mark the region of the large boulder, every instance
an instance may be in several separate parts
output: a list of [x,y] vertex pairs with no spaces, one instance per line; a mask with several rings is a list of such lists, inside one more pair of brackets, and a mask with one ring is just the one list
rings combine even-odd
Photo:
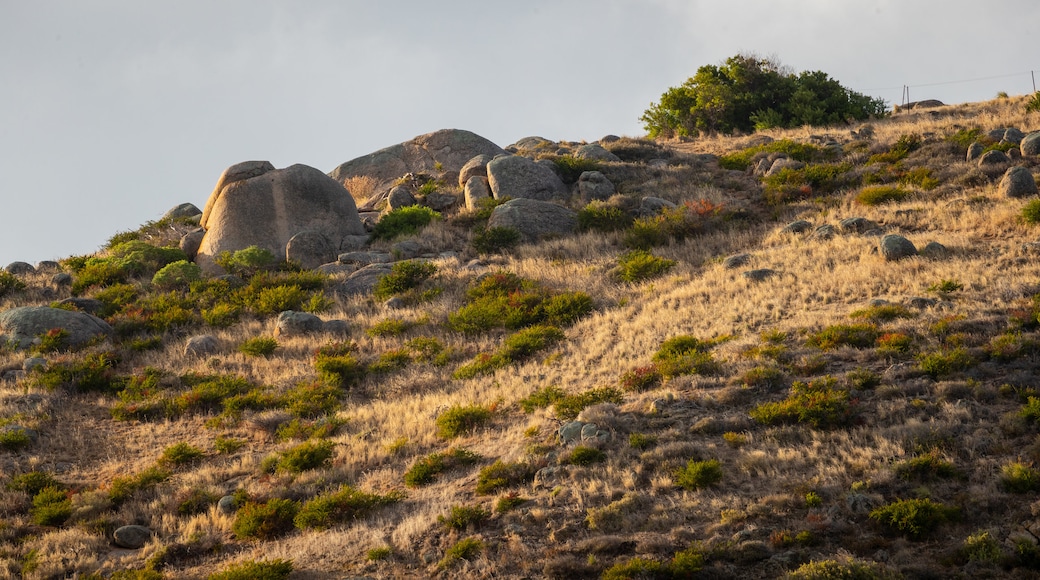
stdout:
[[196,262],[208,273],[220,273],[220,268],[215,263],[215,258],[225,251],[234,252],[254,245],[265,249],[277,256],[286,256],[286,245],[295,235],[305,231],[323,235],[333,249],[333,257],[339,251],[355,244],[357,237],[365,235],[354,200],[342,185],[315,168],[299,164],[278,170],[265,170],[265,162],[250,162],[253,172],[231,171],[244,165],[240,164],[226,170],[206,205],[201,224],[207,230],[197,251]]
[[569,209],[549,202],[523,198],[517,198],[496,207],[489,218],[488,227],[506,227],[518,230],[525,240],[534,241],[545,238],[565,235],[573,233],[577,226],[577,214]]
[[577,183],[579,192],[583,200],[605,200],[616,194],[616,189],[613,183],[602,173],[598,171],[585,171],[580,176]]
[[487,175],[486,165],[492,160],[492,156],[481,154],[470,159],[459,171],[459,188],[464,187],[471,177],[478,176],[486,179]]
[[580,146],[574,153],[574,157],[582,159],[610,162],[621,162],[620,158],[599,144],[594,143]]
[[1023,157],[1037,156],[1040,155],[1040,131],[1027,134],[1020,143],[1020,150]]
[[341,183],[352,177],[365,176],[373,178],[377,183],[377,190],[386,189],[394,181],[408,173],[459,172],[464,165],[478,155],[496,156],[507,152],[487,139],[468,131],[456,129],[445,129],[419,136],[409,141],[388,147],[341,164],[330,172],[329,176]]
[[486,165],[490,188],[496,200],[506,197],[516,199],[523,198],[543,201],[566,198],[569,193],[566,186],[553,170],[526,157],[518,156],[505,156],[494,159]]
[[1035,179],[1032,174],[1027,168],[1020,166],[1008,168],[998,185],[998,191],[1002,196],[1013,198],[1025,197],[1038,194],[1038,188]]
[[112,329],[104,320],[90,314],[43,306],[16,307],[0,313],[0,342],[13,344],[20,348],[27,348],[40,335],[57,328],[64,329],[67,333],[65,340],[69,346],[79,346],[99,337],[111,333]]

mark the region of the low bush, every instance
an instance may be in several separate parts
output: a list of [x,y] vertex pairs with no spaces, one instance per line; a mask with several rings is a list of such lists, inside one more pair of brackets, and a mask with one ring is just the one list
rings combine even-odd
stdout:
[[209,575],[206,580],[287,580],[294,569],[292,560],[276,559],[257,562],[253,560],[230,565],[222,571]]
[[721,367],[708,350],[718,343],[711,341],[702,341],[690,335],[680,335],[664,341],[654,355],[652,359],[659,373],[666,379],[684,375],[695,374],[709,375],[716,374],[720,371]]
[[277,340],[271,337],[255,337],[246,340],[241,343],[238,348],[239,352],[252,357],[269,357],[279,346]]
[[43,354],[56,352],[68,349],[68,331],[62,328],[54,328],[44,333],[38,335],[39,342],[32,348],[34,352]]
[[632,226],[634,218],[625,212],[621,208],[607,205],[602,202],[593,201],[579,211],[577,217],[579,231],[595,231],[603,233],[624,230]]
[[30,513],[33,523],[42,526],[60,526],[70,518],[73,512],[72,503],[67,491],[59,487],[44,487],[33,498]]
[[811,335],[806,344],[825,350],[832,350],[844,346],[849,346],[855,348],[868,348],[874,346],[880,332],[874,324],[854,324],[850,325],[840,324],[827,327],[820,331]]
[[520,400],[519,403],[523,412],[530,414],[537,408],[544,408],[549,406],[566,396],[565,392],[556,385],[549,385],[536,390],[530,395]]
[[902,574],[889,569],[882,564],[874,562],[864,562],[849,558],[841,561],[835,560],[828,560],[812,561],[801,565],[787,576],[792,580],[902,580]]
[[64,485],[49,473],[42,471],[31,471],[12,477],[7,484],[7,488],[13,491],[25,492],[28,496],[33,497],[45,488],[65,489]]
[[119,505],[129,499],[137,492],[152,488],[156,485],[165,481],[172,475],[170,471],[160,466],[153,466],[142,471],[135,475],[121,476],[114,478],[109,488],[109,497],[114,504]]
[[951,349],[924,353],[919,356],[919,365],[921,370],[936,379],[948,376],[968,369],[975,365],[976,361],[963,346]]
[[884,185],[876,185],[863,188],[856,196],[856,200],[859,204],[869,206],[874,206],[903,201],[910,197],[911,191],[899,187]]
[[459,560],[469,560],[478,556],[484,549],[484,544],[479,538],[473,537],[468,537],[460,540],[446,550],[444,557],[438,564],[438,568],[445,569],[449,568]]
[[248,502],[237,511],[232,526],[232,531],[237,538],[243,540],[251,539],[260,540],[266,540],[273,539],[291,531],[294,526],[294,519],[299,512],[299,506],[296,502],[286,499],[271,499],[262,503]]
[[514,247],[520,243],[522,239],[521,233],[516,229],[509,227],[485,227],[474,234],[471,242],[475,250],[481,254],[492,254],[501,253]]
[[160,467],[171,468],[192,464],[203,457],[205,453],[200,449],[185,442],[181,442],[165,448],[157,463]]
[[494,511],[498,513],[505,513],[529,501],[529,499],[520,496],[514,492],[502,496],[497,500]]
[[864,319],[874,323],[886,322],[902,318],[910,319],[916,317],[916,314],[904,306],[896,304],[882,304],[854,311],[849,316],[854,319]]
[[480,278],[468,290],[468,303],[449,316],[448,321],[450,329],[469,334],[485,331],[497,327],[517,329],[538,324],[545,324],[557,326],[568,326],[592,311],[595,306],[590,296],[583,292],[553,293],[543,289],[533,282],[507,272],[496,272]]
[[178,515],[185,516],[193,515],[205,512],[219,501],[220,496],[203,489],[190,489],[187,494],[182,496],[178,501],[176,510]]
[[869,158],[867,164],[884,163],[888,163],[893,164],[906,158],[912,152],[920,148],[923,142],[919,134],[904,134],[891,146],[887,152],[874,155]]
[[5,429],[0,431],[0,449],[7,451],[16,451],[29,446],[32,442],[30,435],[23,429]]
[[778,402],[764,403],[752,409],[749,414],[753,420],[766,425],[793,423],[807,424],[814,428],[832,428],[850,425],[856,419],[848,390],[836,388],[836,381],[832,376],[808,383],[796,382],[791,386],[791,395],[785,400]]
[[660,372],[654,364],[635,368],[622,374],[619,380],[619,386],[626,391],[640,392],[653,389],[659,386],[663,378]]
[[1012,462],[1002,466],[1000,483],[1004,490],[1014,493],[1026,493],[1040,490],[1040,470],[1035,469],[1031,465],[1020,462]]
[[723,475],[721,464],[718,460],[714,459],[702,461],[690,460],[685,466],[677,471],[674,476],[676,485],[690,491],[715,485],[722,479]]
[[20,291],[25,289],[25,284],[16,276],[4,270],[0,270],[0,299],[11,293]]
[[633,250],[621,255],[618,259],[615,275],[620,281],[634,283],[640,282],[660,277],[669,271],[675,265],[675,261],[658,257],[646,250]]
[[294,474],[299,474],[305,471],[326,467],[330,464],[334,451],[334,443],[330,441],[320,441],[316,442],[306,442],[291,448],[282,453],[276,465],[276,470]]
[[410,349],[401,348],[388,351],[381,353],[377,359],[369,364],[367,368],[367,372],[374,375],[390,373],[405,368],[412,360]]
[[397,336],[405,332],[414,326],[414,323],[397,318],[387,318],[366,329],[366,334],[373,337],[392,336]]
[[631,448],[638,450],[645,450],[656,446],[658,439],[656,435],[650,435],[638,432],[629,434],[629,444]]
[[607,457],[606,453],[601,450],[594,447],[582,445],[578,445],[571,450],[568,454],[561,458],[562,463],[579,466],[586,466],[605,461]]
[[491,420],[492,412],[487,406],[475,405],[454,405],[437,416],[435,421],[438,436],[445,439],[451,439],[470,433]]
[[477,526],[489,518],[492,514],[487,510],[480,506],[452,506],[447,515],[438,515],[437,521],[449,529],[458,530],[464,530],[468,528]]
[[914,350],[914,342],[913,338],[906,334],[898,332],[888,332],[880,335],[876,341],[877,349],[880,354],[893,355],[898,355],[910,353]]
[[528,482],[533,478],[535,470],[533,466],[525,462],[505,462],[497,460],[492,465],[482,468],[478,475],[476,492],[481,495],[487,495],[504,488],[513,486]]
[[382,216],[376,224],[372,232],[373,239],[391,240],[401,236],[414,234],[434,220],[440,218],[440,214],[432,209],[422,206],[407,206],[395,209]]
[[364,366],[355,358],[354,353],[356,346],[351,342],[338,342],[319,348],[315,354],[315,369],[323,381],[338,387],[347,388],[359,382],[365,375]]
[[433,263],[415,260],[395,262],[389,273],[379,279],[373,291],[373,295],[376,299],[383,300],[395,296],[405,294],[417,288],[436,273],[437,268]]
[[101,353],[88,355],[79,360],[53,361],[44,367],[36,367],[30,375],[33,382],[48,390],[63,389],[75,392],[91,392],[110,393],[118,391],[123,385],[123,379],[115,374],[114,367],[119,361],[116,357],[110,354]]
[[601,387],[570,395],[564,395],[553,402],[553,411],[556,417],[562,420],[574,420],[584,408],[597,404],[606,403],[622,404],[624,398],[623,393],[617,389],[610,387]]
[[741,376],[740,382],[744,385],[748,387],[760,388],[769,390],[781,388],[786,386],[787,377],[783,371],[775,367],[767,366],[759,366],[750,369]]
[[896,475],[904,480],[927,481],[955,477],[958,473],[954,465],[940,456],[936,451],[931,451],[895,464],[894,470]]
[[156,272],[152,279],[152,284],[157,287],[164,289],[187,288],[191,283],[201,279],[201,268],[197,265],[186,260],[180,260],[166,265]]
[[216,263],[230,273],[242,275],[251,275],[274,267],[277,259],[273,253],[263,248],[254,245],[234,252],[223,252],[215,258]]
[[900,533],[912,539],[919,539],[931,533],[943,523],[955,517],[958,513],[957,509],[926,499],[917,499],[899,500],[878,508],[870,512],[869,518],[878,522],[891,531]]
[[601,165],[600,162],[594,159],[589,159],[576,157],[569,155],[562,155],[550,158],[556,168],[556,171],[564,182],[569,185],[576,183],[582,174],[587,171],[598,171]]
[[418,487],[432,483],[439,474],[453,468],[472,465],[481,459],[481,456],[461,448],[453,448],[443,453],[436,453],[428,455],[415,461],[404,476],[404,483],[410,487]]
[[1035,199],[1035,198],[1025,203],[1020,212],[1020,214],[1024,222],[1028,224],[1033,225],[1040,223],[1040,199]]
[[335,492],[320,495],[304,503],[300,508],[294,519],[295,525],[300,528],[313,528],[322,529],[361,518],[374,509],[383,506],[398,502],[403,498],[402,494],[392,492],[385,495],[366,493],[348,486],[343,486]]

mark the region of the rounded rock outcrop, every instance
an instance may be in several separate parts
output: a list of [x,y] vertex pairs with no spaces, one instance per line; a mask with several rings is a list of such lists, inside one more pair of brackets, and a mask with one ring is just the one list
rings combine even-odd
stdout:
[[103,320],[90,314],[43,306],[16,307],[0,313],[0,340],[15,345],[20,348],[28,348],[38,336],[56,328],[61,328],[67,332],[65,340],[69,346],[80,346],[100,336],[109,335],[112,331],[111,326]]
[[511,200],[495,208],[488,222],[488,227],[505,227],[517,230],[526,241],[535,241],[546,238],[567,235],[573,233],[577,226],[577,213],[569,209],[549,202],[523,198]]
[[998,185],[998,191],[1001,196],[1012,198],[1016,198],[1025,197],[1038,194],[1038,189],[1035,178],[1027,168],[1020,166],[1016,166],[1010,168],[1006,171]]
[[224,251],[234,252],[254,245],[284,257],[289,240],[302,231],[314,232],[326,237],[336,253],[358,236],[365,235],[354,200],[343,186],[317,169],[299,164],[278,170],[265,169],[271,165],[265,161],[235,165],[224,172],[208,202],[201,223],[206,230],[197,252],[196,261],[207,273],[220,273],[221,269],[214,261]]
[[490,189],[497,200],[506,197],[517,199],[522,198],[543,201],[566,198],[569,193],[565,185],[552,169],[523,156],[506,156],[497,158],[486,164]]

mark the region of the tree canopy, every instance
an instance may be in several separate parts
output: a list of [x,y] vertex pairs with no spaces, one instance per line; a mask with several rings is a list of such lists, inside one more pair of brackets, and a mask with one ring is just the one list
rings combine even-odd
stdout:
[[796,74],[773,59],[739,54],[728,59],[721,65],[706,65],[699,68],[694,76],[678,87],[670,87],[657,103],[652,103],[640,118],[651,137],[693,136],[703,133],[731,133],[735,131],[749,132],[766,128],[832,124],[883,116],[886,112],[885,101],[847,89],[822,71],[806,71]]

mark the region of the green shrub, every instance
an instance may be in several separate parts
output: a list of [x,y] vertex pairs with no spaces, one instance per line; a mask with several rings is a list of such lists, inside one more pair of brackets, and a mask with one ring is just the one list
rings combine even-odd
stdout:
[[186,260],[180,260],[166,265],[156,272],[152,279],[152,284],[157,287],[165,289],[186,288],[193,282],[198,281],[201,277],[201,268],[197,265]]
[[360,381],[364,376],[364,367],[353,354],[357,347],[351,342],[338,342],[319,348],[315,355],[315,368],[322,380],[338,387],[346,388]]
[[218,436],[214,441],[214,449],[221,454],[232,454],[246,446],[246,440],[230,437]]
[[562,326],[569,325],[592,311],[594,304],[590,296],[582,292],[573,292],[554,294],[538,287],[535,283],[507,272],[496,272],[478,279],[467,292],[469,302],[449,316],[449,327],[454,330],[470,334],[498,327],[517,329],[537,324],[548,324]]
[[187,375],[182,378],[182,382],[190,387],[188,391],[181,393],[172,400],[171,405],[173,410],[178,413],[195,412],[199,413],[215,411],[225,409],[229,401],[237,396],[246,395],[256,388],[245,378],[229,375]]
[[626,391],[630,391],[641,392],[655,388],[660,385],[663,378],[660,372],[654,364],[635,368],[622,374],[619,380],[619,386]]
[[520,400],[519,403],[523,411],[529,414],[538,408],[548,407],[565,396],[565,392],[556,385],[549,385],[535,391],[530,395]]
[[646,578],[667,578],[672,577],[665,573],[663,563],[643,557],[633,557],[617,563],[606,569],[601,576],[601,580],[632,580]]
[[269,357],[279,346],[277,339],[270,337],[255,337],[246,340],[241,343],[238,348],[239,352],[254,357]]
[[1026,493],[1040,490],[1040,471],[1027,464],[1019,462],[1012,462],[1002,466],[1001,486],[1006,490],[1015,493]]
[[905,480],[929,481],[954,477],[959,473],[953,464],[939,456],[937,452],[931,451],[898,463],[895,467],[895,472],[898,477]]
[[846,384],[850,389],[863,390],[869,390],[874,388],[881,384],[881,376],[869,370],[860,368],[851,370],[845,374],[844,380]]
[[831,560],[812,561],[801,565],[787,576],[790,580],[900,580],[904,577],[897,572],[892,571],[880,564],[873,562],[863,562],[850,559],[841,561]]
[[73,512],[72,503],[67,491],[58,487],[45,487],[33,497],[30,513],[33,522],[38,525],[45,526],[60,526],[71,517]]
[[579,211],[577,215],[578,227],[580,231],[587,231],[608,232],[624,230],[632,226],[634,218],[618,207],[609,206],[599,201],[593,201]]
[[203,513],[219,501],[220,497],[218,495],[202,489],[191,489],[188,494],[178,501],[177,510],[177,514],[183,516],[193,515]]
[[7,484],[7,488],[13,491],[19,491],[24,492],[31,497],[36,495],[45,488],[64,489],[65,485],[57,480],[49,473],[41,471],[31,471],[12,477]]
[[913,338],[905,334],[897,332],[891,332],[883,334],[877,338],[876,343],[879,354],[897,355],[909,353],[913,351],[914,343]]
[[0,449],[8,451],[17,451],[30,445],[32,441],[30,435],[23,429],[13,429],[8,429],[0,430]]
[[667,379],[690,374],[701,374],[706,375],[717,374],[720,370],[720,366],[708,350],[716,343],[702,341],[690,335],[680,335],[664,341],[654,355],[652,359],[661,376]]
[[912,539],[918,539],[929,534],[944,522],[949,520],[957,515],[958,510],[926,498],[918,499],[899,500],[873,510],[869,515],[870,519],[877,521],[891,531],[898,532]]
[[460,530],[464,530],[472,526],[475,527],[490,517],[492,513],[480,506],[452,506],[447,515],[439,515],[437,520],[448,529]]
[[645,450],[656,446],[658,439],[656,435],[650,435],[637,432],[635,433],[631,433],[629,437],[629,444],[631,448],[639,450]]
[[674,261],[658,257],[645,250],[634,250],[621,255],[618,259],[615,275],[620,281],[634,283],[656,278],[666,273],[675,265]]
[[330,441],[321,441],[319,442],[306,442],[291,448],[282,453],[277,465],[277,469],[292,474],[299,474],[305,471],[329,466],[334,452],[334,443]]
[[968,562],[983,562],[998,563],[1004,558],[1004,552],[999,542],[995,539],[986,531],[981,531],[968,536],[965,540],[959,552]]
[[302,382],[286,392],[282,399],[282,404],[286,410],[296,417],[311,418],[328,415],[335,412],[340,407],[340,399],[343,394],[341,390],[337,385],[318,382]]
[[825,350],[830,350],[845,346],[856,348],[868,348],[874,346],[880,332],[874,324],[856,324],[848,325],[840,324],[827,327],[820,331],[811,335],[806,344]]
[[854,311],[849,316],[854,319],[865,319],[875,323],[886,322],[902,318],[915,318],[916,314],[904,306],[896,304],[882,304]]
[[1021,210],[1022,219],[1028,224],[1033,225],[1040,223],[1040,199],[1036,199],[1034,198],[1026,203]]
[[373,291],[373,296],[381,301],[394,296],[404,294],[418,287],[436,273],[437,269],[435,265],[429,262],[413,260],[395,262],[388,274],[380,278]]
[[4,270],[0,270],[0,298],[2,298],[8,294],[13,292],[17,292],[25,289],[25,284],[16,276]]
[[774,425],[788,423],[798,423],[810,425],[814,428],[830,428],[850,425],[855,418],[848,391],[835,388],[836,381],[832,376],[808,383],[796,382],[791,387],[791,395],[783,401],[771,403],[764,403],[752,409],[749,414],[753,420],[766,425]]
[[494,511],[498,513],[505,513],[531,500],[520,496],[514,492],[500,497],[497,501]]
[[322,529],[361,518],[374,509],[378,507],[391,504],[401,500],[403,495],[396,493],[382,495],[363,492],[348,486],[342,486],[339,490],[333,493],[320,495],[304,503],[301,507],[294,520],[295,525],[300,528],[315,528]]
[[404,479],[405,484],[410,487],[419,487],[433,482],[437,475],[445,471],[458,467],[472,465],[482,458],[478,455],[462,448],[453,448],[443,453],[435,453],[416,460],[405,474]]
[[691,491],[706,487],[713,486],[719,482],[723,476],[721,464],[718,460],[714,459],[702,461],[690,460],[686,465],[675,473],[675,484],[684,489]]
[[767,389],[776,389],[785,386],[787,380],[784,372],[779,369],[774,367],[759,366],[748,370],[742,376],[740,380],[744,386]]
[[436,366],[444,366],[451,360],[452,354],[441,341],[433,337],[417,337],[406,342],[406,346],[414,352],[416,361],[432,363]]
[[81,360],[53,361],[45,367],[36,367],[32,372],[31,376],[34,382],[45,389],[54,390],[59,388],[76,392],[113,392],[119,390],[123,384],[122,379],[115,374],[113,368],[119,361],[110,354],[89,354]]
[[367,551],[366,556],[366,560],[373,562],[378,561],[382,561],[390,558],[393,554],[393,549],[388,546],[380,546],[382,547],[373,548]]
[[557,418],[564,420],[573,420],[586,407],[602,403],[622,404],[624,398],[622,392],[612,387],[601,387],[570,395],[565,395],[554,401],[553,406],[553,411]]
[[387,318],[366,329],[365,333],[372,337],[391,336],[396,336],[405,332],[414,326],[414,323],[396,318]]
[[438,567],[442,569],[446,569],[450,567],[459,560],[469,560],[479,555],[484,549],[484,544],[479,538],[473,537],[468,537],[460,540],[454,544],[447,550],[443,559],[439,562]]
[[945,377],[965,370],[975,365],[976,361],[965,348],[959,347],[952,349],[921,354],[919,358],[919,363],[921,370],[933,378]]
[[382,216],[376,224],[372,232],[373,239],[379,239],[390,240],[405,235],[413,234],[433,221],[440,218],[440,214],[432,209],[422,206],[408,206],[395,209]]
[[1028,112],[1040,112],[1040,91],[1033,94],[1026,103],[1025,110]]
[[271,499],[262,503],[248,502],[237,511],[232,526],[232,531],[237,538],[243,540],[251,539],[262,540],[267,540],[275,538],[291,531],[294,525],[294,519],[299,511],[299,506],[296,502],[286,499]]
[[856,196],[856,201],[862,205],[871,206],[875,206],[890,203],[903,201],[910,196],[912,192],[898,187],[882,185],[864,187]]
[[492,416],[492,412],[489,408],[479,405],[454,405],[437,416],[435,423],[438,430],[438,436],[445,439],[452,439],[469,433],[488,422]]
[[222,303],[217,304],[210,308],[203,309],[201,313],[202,318],[205,323],[211,326],[219,328],[226,328],[231,326],[237,322],[241,313],[241,308],[237,306],[229,304]]
[[487,495],[495,492],[503,488],[513,486],[530,481],[533,477],[535,471],[532,465],[525,462],[504,462],[497,460],[492,465],[482,468],[478,475],[476,492],[481,495]]
[[266,249],[254,245],[234,252],[223,252],[215,259],[216,263],[228,272],[243,275],[251,275],[269,269],[275,265],[276,261],[275,255]]
[[481,254],[492,254],[501,253],[514,247],[522,241],[522,234],[517,230],[510,227],[487,227],[480,230],[474,234],[471,242],[475,250]]
[[595,171],[599,170],[601,165],[599,161],[592,159],[580,158],[569,155],[563,155],[551,158],[556,170],[564,183],[571,185],[577,182],[583,172],[590,171]]
[[601,450],[594,447],[582,445],[578,445],[571,450],[562,460],[562,462],[573,465],[582,466],[586,466],[605,461],[607,457],[606,453]]
[[172,475],[170,471],[158,465],[146,469],[135,475],[114,477],[109,489],[109,497],[114,504],[120,505],[139,491],[149,489],[165,481]]
[[209,575],[206,580],[287,580],[293,570],[293,564],[291,560],[276,559],[259,562],[248,561],[228,566],[225,570]]
[[200,449],[185,442],[181,442],[165,448],[158,461],[158,465],[165,468],[170,468],[177,467],[193,463],[204,456],[204,452]]

